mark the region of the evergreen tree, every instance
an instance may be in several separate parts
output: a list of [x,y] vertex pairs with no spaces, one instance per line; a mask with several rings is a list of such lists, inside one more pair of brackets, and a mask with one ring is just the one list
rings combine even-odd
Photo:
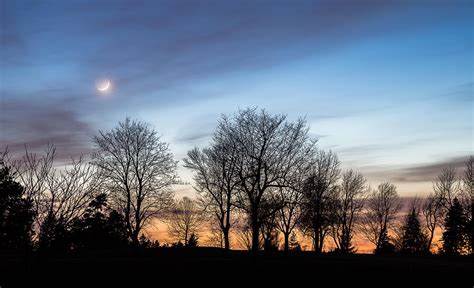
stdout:
[[466,215],[464,214],[464,210],[462,206],[459,202],[457,198],[453,199],[453,203],[449,209],[447,215],[445,219],[445,230],[442,237],[443,245],[443,253],[447,254],[456,255],[463,254],[469,250],[468,244],[469,245],[466,233],[467,227],[468,227],[467,222]]
[[190,247],[193,248],[198,246],[198,237],[193,233],[192,233],[188,240],[186,247]]
[[403,228],[402,244],[401,251],[403,253],[423,253],[428,251],[427,246],[427,239],[421,230],[421,226],[418,217],[418,215],[415,208],[413,208],[410,214],[407,216],[405,224]]
[[390,254],[395,252],[395,247],[390,241],[390,237],[388,236],[387,229],[384,229],[381,234],[379,240],[379,247],[374,250],[375,254]]
[[0,248],[13,249],[26,249],[31,248],[31,238],[33,218],[35,213],[32,208],[32,200],[25,198],[24,189],[19,183],[14,180],[9,168],[2,165],[0,168]]
[[74,249],[111,249],[123,247],[127,244],[127,231],[125,226],[123,217],[119,213],[114,210],[107,214],[107,201],[106,194],[100,194],[93,200],[92,200],[83,217],[74,222],[71,233],[72,241],[72,245]]

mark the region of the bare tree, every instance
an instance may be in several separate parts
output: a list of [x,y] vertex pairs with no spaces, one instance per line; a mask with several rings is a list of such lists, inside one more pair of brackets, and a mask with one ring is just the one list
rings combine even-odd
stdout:
[[285,188],[280,188],[280,196],[283,202],[283,207],[276,212],[276,228],[283,234],[284,242],[284,251],[289,251],[289,242],[290,234],[292,233],[299,223],[301,212],[300,206],[303,194],[302,194],[300,189],[296,189],[293,187],[289,187]]
[[168,232],[171,237],[175,240],[182,243],[187,247],[189,239],[192,234],[197,235],[199,226],[202,219],[195,201],[187,197],[183,197],[182,199],[175,202],[174,206],[166,220],[168,227]]
[[449,208],[452,204],[452,202],[459,192],[459,184],[456,176],[456,172],[453,167],[449,167],[443,169],[441,173],[438,177],[433,183],[433,189],[435,196],[441,200],[444,207],[445,213]]
[[167,143],[161,141],[160,137],[148,124],[127,118],[124,122],[119,122],[118,126],[109,132],[99,132],[98,136],[94,137],[95,151],[92,155],[93,164],[98,167],[101,177],[109,191],[116,208],[123,213],[130,238],[135,246],[139,244],[139,235],[143,228],[153,218],[164,212],[172,204],[173,192],[169,189],[172,184],[176,183],[177,177],[176,171],[177,163],[173,158]]
[[331,214],[333,195],[337,189],[337,183],[340,171],[339,166],[339,161],[336,154],[332,152],[327,152],[320,150],[312,161],[309,174],[305,181],[305,185],[303,190],[302,211],[302,227],[305,233],[311,237],[313,241],[313,250],[318,253],[322,253],[325,238],[330,229],[332,212]]
[[344,172],[342,176],[342,182],[334,195],[334,203],[333,207],[334,221],[331,234],[338,250],[344,253],[349,253],[353,251],[352,240],[354,232],[354,228],[362,210],[370,188],[369,187],[366,180],[363,175],[351,169]]
[[[220,144],[235,149],[237,158],[236,172],[239,182],[238,206],[249,215],[252,231],[252,249],[255,255],[259,248],[259,234],[261,226],[261,221],[274,211],[261,211],[262,200],[273,198],[272,194],[277,193],[279,188],[288,186],[288,181],[304,162],[305,154],[312,150],[314,145],[308,145],[308,129],[305,121],[301,118],[294,123],[286,122],[286,116],[282,115],[272,116],[263,110],[259,112],[255,109],[248,109],[240,111],[232,117],[223,116],[218,126],[215,136],[215,141]],[[281,207],[274,207],[275,211]]]
[[42,202],[39,206],[43,206],[41,212],[49,217],[60,220],[61,224],[67,226],[74,220],[80,218],[84,213],[89,203],[101,192],[101,183],[97,176],[96,172],[93,166],[89,164],[81,157],[77,159],[72,159],[72,162],[65,166],[63,170],[58,171],[54,170],[49,176],[47,180],[47,184],[48,190],[43,196]]
[[371,195],[368,199],[362,220],[361,230],[368,240],[376,246],[376,250],[381,249],[387,235],[402,206],[401,202],[396,189],[396,186],[390,183],[386,182],[379,185],[377,189],[373,191]]
[[[46,220],[53,221],[55,225],[62,225],[66,227],[73,221],[81,217],[92,199],[101,191],[101,185],[94,167],[87,163],[82,156],[77,159],[71,159],[70,163],[64,163],[64,169],[57,169],[54,167],[56,154],[56,149],[54,145],[48,145],[43,154],[30,153],[25,145],[25,154],[20,158],[14,159],[9,155],[7,151],[3,154],[3,161],[7,162],[13,169],[15,176],[25,189],[27,198],[31,199],[34,207],[35,215],[35,238],[40,234],[46,235],[52,231],[39,231],[45,229],[46,225],[43,225]],[[48,227],[52,229],[55,227],[49,223]]]
[[236,173],[236,150],[229,146],[216,143],[212,143],[210,148],[202,150],[195,148],[188,152],[188,158],[184,160],[186,167],[194,171],[195,190],[198,192],[198,198],[202,204],[206,212],[218,223],[224,242],[224,249],[230,250],[230,232],[232,220],[231,213],[233,209],[239,182]]
[[474,168],[474,156],[470,156],[466,163],[465,162],[466,168],[462,176],[462,190],[470,200],[474,199]]
[[421,211],[424,219],[425,228],[427,236],[427,243],[428,249],[431,249],[435,233],[436,228],[440,227],[441,229],[444,215],[443,199],[439,197],[440,195],[432,193],[424,200]]
[[428,236],[428,248],[431,248],[435,233],[436,228],[442,228],[444,218],[453,200],[459,194],[459,185],[454,168],[449,167],[444,169],[433,183],[433,193],[427,196],[422,207],[422,212],[425,224],[425,229]]
[[47,201],[48,189],[48,180],[55,176],[53,166],[56,153],[56,149],[54,145],[47,145],[47,146],[43,154],[30,153],[27,146],[25,144],[25,152],[21,158],[13,158],[9,153],[7,149],[5,151],[4,160],[8,165],[12,167],[15,177],[25,189],[26,196],[33,201],[33,208],[35,212],[34,227],[36,233],[46,217],[44,205]]

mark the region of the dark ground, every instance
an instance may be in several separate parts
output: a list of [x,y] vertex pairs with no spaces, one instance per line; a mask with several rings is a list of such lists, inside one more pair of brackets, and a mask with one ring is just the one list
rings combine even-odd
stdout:
[[473,287],[473,257],[446,257],[434,255],[415,256],[341,255],[327,254],[317,256],[310,252],[294,253],[286,255],[282,252],[269,254],[261,253],[256,260],[248,252],[240,251],[225,252],[219,249],[209,248],[185,249],[158,248],[136,251],[121,251],[120,253],[107,251],[91,252],[73,255],[51,255],[31,254],[27,258],[10,253],[0,252],[0,288],[19,287],[109,287],[113,286],[144,287],[233,287],[237,286],[252,287],[278,287],[283,286],[292,287],[296,285],[304,287],[455,287]]

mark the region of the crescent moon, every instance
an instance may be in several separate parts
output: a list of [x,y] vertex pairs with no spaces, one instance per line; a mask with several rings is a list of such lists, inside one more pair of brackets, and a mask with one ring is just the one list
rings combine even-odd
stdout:
[[106,81],[106,84],[105,85],[101,87],[97,87],[98,90],[101,91],[105,91],[109,88],[110,84],[110,81]]

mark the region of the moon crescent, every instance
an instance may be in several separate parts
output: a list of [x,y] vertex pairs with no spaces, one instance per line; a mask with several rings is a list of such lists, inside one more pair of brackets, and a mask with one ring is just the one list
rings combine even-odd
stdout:
[[106,86],[100,87],[96,88],[100,91],[104,91],[108,89],[110,85],[110,81],[107,81],[105,85]]

